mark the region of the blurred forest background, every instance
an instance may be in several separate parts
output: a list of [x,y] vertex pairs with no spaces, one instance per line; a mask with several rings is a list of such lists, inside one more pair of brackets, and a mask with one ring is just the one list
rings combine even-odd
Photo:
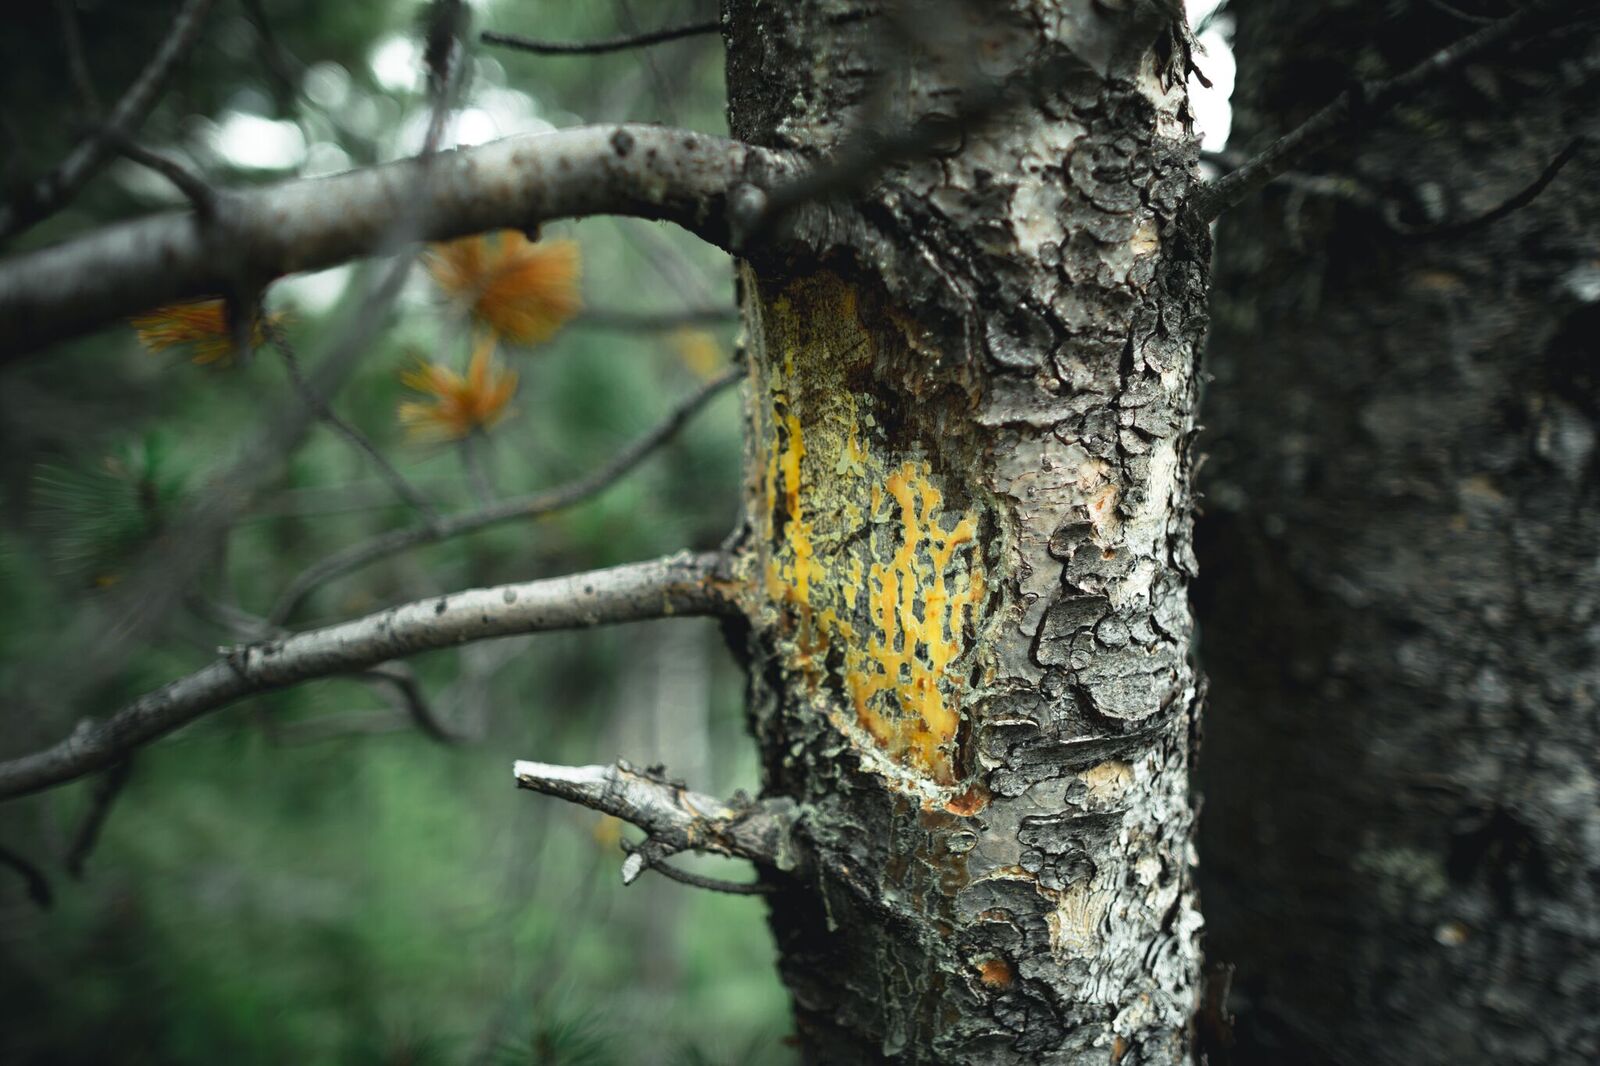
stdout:
[[[504,640],[413,660],[457,745],[422,736],[384,687],[349,679],[306,685],[212,716],[140,755],[79,879],[61,871],[97,784],[91,781],[0,808],[0,843],[37,863],[50,879],[54,905],[43,910],[14,871],[0,869],[0,1060],[9,1063],[785,1062],[789,1021],[758,899],[705,893],[652,876],[628,890],[619,883],[618,826],[577,807],[515,791],[510,761],[661,763],[711,793],[758,786],[753,750],[743,733],[739,675],[713,623],[697,620]],[[211,611],[184,604],[141,622],[126,658],[84,639],[83,619],[135,577],[126,570],[177,512],[296,398],[275,351],[248,361],[196,366],[185,350],[145,351],[132,327],[108,330],[9,369],[0,399],[0,682],[7,753],[23,751],[201,664],[233,639]],[[428,121],[416,0],[221,0],[138,138],[222,187],[328,173],[415,153]],[[500,497],[556,485],[595,469],[731,362],[733,319],[664,330],[619,329],[608,313],[733,309],[729,259],[667,225],[600,218],[547,230],[580,245],[585,309],[554,339],[503,356],[520,378],[514,415],[489,432],[481,461]],[[581,506],[393,556],[323,587],[292,618],[300,628],[446,590],[545,576],[717,544],[736,520],[740,430],[735,392],[727,389],[639,469]],[[448,145],[597,121],[657,121],[725,133],[721,40],[713,34],[617,55],[538,58],[474,43]],[[226,556],[208,579],[217,603],[261,615],[301,569],[355,540],[415,520],[363,456],[320,424],[228,533]],[[411,395],[399,378],[421,356],[463,365],[465,338],[420,266],[333,404],[445,512],[475,504],[459,447],[409,441],[395,411]],[[57,4],[14,5],[0,30],[0,174],[8,186],[49,169],[83,131]],[[707,3],[488,3],[474,4],[474,26],[572,41],[714,17]],[[102,100],[115,100],[168,32],[177,2],[75,2],[91,82]],[[183,200],[160,175],[124,160],[112,163],[70,208],[9,244],[16,251]],[[359,304],[375,268],[358,266],[286,280],[267,295],[308,364]]]

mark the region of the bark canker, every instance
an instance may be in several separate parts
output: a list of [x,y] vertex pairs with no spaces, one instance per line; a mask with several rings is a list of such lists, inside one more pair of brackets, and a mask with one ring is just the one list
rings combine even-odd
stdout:
[[745,267],[743,290],[751,337],[747,558],[752,595],[753,723],[764,752],[768,793],[796,798],[821,885],[788,886],[772,903],[772,923],[810,1062],[1177,1063],[1185,1060],[1199,963],[1187,775],[1199,684],[1188,660],[1189,464],[1196,345],[1203,330],[1206,247],[1174,222],[1196,160],[1171,26],[1085,2],[927,7],[929,28],[902,49],[885,17],[857,4],[811,0],[789,5],[730,5],[729,85],[734,133],[749,142],[823,156],[872,114],[893,125],[942,111],[973,77],[1000,78],[1070,54],[1082,73],[927,159],[892,169],[881,181]]

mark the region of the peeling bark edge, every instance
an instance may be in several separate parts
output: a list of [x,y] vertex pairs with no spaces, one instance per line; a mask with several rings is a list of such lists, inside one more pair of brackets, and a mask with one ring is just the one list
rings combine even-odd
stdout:
[[734,611],[722,578],[728,562],[722,553],[684,553],[665,558],[549,579],[464,591],[414,602],[340,624],[229,650],[208,666],[144,696],[102,721],[84,720],[66,739],[43,751],[0,763],[0,800],[13,798],[66,782],[115,764],[131,751],[239,698],[309,680],[365,669],[398,657],[477,640],[549,630],[579,628],[672,616],[719,615]]
[[105,228],[63,243],[0,261],[0,364],[53,342],[86,332],[108,321],[175,300],[231,292],[246,282],[256,287],[293,272],[320,269],[390,249],[398,218],[412,223],[407,232],[430,242],[498,228],[533,228],[546,220],[612,214],[675,222],[717,246],[728,246],[727,197],[752,172],[769,177],[793,169],[786,156],[718,136],[647,125],[602,125],[524,136],[328,177],[288,182],[257,191],[219,193],[216,217],[208,223],[192,211],[166,213]]

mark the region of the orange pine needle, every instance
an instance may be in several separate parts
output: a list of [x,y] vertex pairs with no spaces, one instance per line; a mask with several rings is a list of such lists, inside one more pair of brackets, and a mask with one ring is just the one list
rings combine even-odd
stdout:
[[552,336],[582,307],[578,284],[581,271],[581,254],[575,240],[531,241],[520,231],[506,230],[494,236],[480,235],[433,246],[428,259],[432,277],[449,298],[504,340],[519,344],[536,344]]
[[[163,306],[130,320],[142,345],[153,354],[177,347],[192,346],[192,362],[201,365],[228,361],[233,353],[233,341],[228,322],[225,302],[219,298]],[[253,326],[252,345],[259,346],[265,343],[265,327],[259,318]],[[267,318],[272,324],[282,320],[282,314],[273,314]]]
[[488,430],[509,414],[508,405],[517,388],[518,376],[514,371],[502,370],[493,365],[494,338],[491,334],[480,341],[474,351],[465,376],[446,366],[424,361],[400,377],[407,387],[432,398],[425,401],[409,401],[399,404],[398,416],[413,440],[443,441],[464,439],[477,430]]
[[705,330],[684,328],[675,331],[671,338],[671,342],[683,364],[701,380],[711,380],[729,361],[714,336]]

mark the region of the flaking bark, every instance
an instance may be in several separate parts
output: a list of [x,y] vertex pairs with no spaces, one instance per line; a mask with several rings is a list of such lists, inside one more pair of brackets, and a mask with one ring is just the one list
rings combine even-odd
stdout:
[[728,4],[730,117],[735,135],[751,144],[822,158],[867,121],[891,128],[944,112],[966,87],[1069,57],[1081,73],[918,161],[893,167],[876,186],[788,228],[744,268],[742,290],[751,337],[745,564],[750,593],[753,727],[763,748],[767,794],[795,799],[814,880],[772,879],[771,920],[809,1063],[1181,1063],[1187,1058],[1199,959],[1187,774],[1200,685],[1188,659],[1189,479],[1195,348],[1204,327],[1205,243],[1175,223],[1195,165],[1176,30],[1146,5],[1034,2],[1001,5],[919,4],[898,27],[874,5],[806,0],[788,5]]

